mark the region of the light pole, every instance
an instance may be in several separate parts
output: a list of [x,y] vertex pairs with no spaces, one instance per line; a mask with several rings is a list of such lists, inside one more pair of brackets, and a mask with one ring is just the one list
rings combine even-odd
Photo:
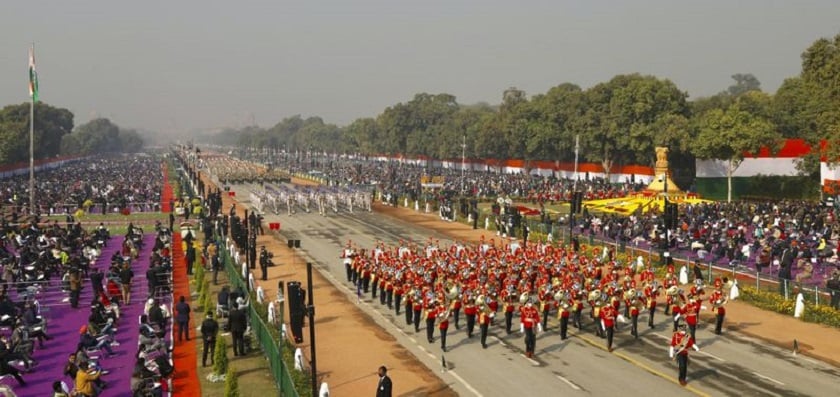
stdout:
[[466,135],[463,135],[462,152],[462,165],[461,186],[461,194],[463,195],[465,191],[465,159],[466,139]]

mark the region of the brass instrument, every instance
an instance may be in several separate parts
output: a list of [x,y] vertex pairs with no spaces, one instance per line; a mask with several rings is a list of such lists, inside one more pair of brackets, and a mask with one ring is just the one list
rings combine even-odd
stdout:
[[678,295],[679,290],[677,286],[672,286],[666,289],[666,294],[669,296],[674,297]]
[[637,296],[637,292],[635,289],[631,288],[627,289],[629,290],[624,291],[623,298],[628,301],[632,300],[633,299]]
[[672,359],[672,360],[676,360],[679,355],[680,354],[687,349],[688,344],[690,336],[688,333],[684,334],[682,339],[679,344],[675,347],[675,353]]
[[519,302],[524,305],[524,304],[528,302],[529,298],[529,294],[526,292],[522,292],[519,297]]
[[451,281],[447,281],[446,297],[447,299],[452,300],[457,299],[460,294],[460,289],[458,285]]

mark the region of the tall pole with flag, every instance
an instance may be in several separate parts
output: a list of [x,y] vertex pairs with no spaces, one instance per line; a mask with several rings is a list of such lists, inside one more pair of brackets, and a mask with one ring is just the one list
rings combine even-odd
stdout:
[[35,67],[34,48],[34,42],[29,50],[29,84],[30,106],[30,129],[29,136],[30,140],[29,144],[30,164],[29,193],[29,209],[30,215],[35,215],[35,203],[34,199],[35,195],[34,170],[34,105],[37,100],[38,102],[38,79]]

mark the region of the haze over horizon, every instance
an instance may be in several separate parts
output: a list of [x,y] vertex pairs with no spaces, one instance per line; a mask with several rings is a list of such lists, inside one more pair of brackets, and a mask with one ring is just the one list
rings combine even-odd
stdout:
[[289,115],[321,116],[326,122],[345,125],[360,117],[374,117],[389,106],[410,100],[418,92],[453,94],[461,104],[500,103],[504,89],[514,86],[532,96],[566,81],[587,88],[619,74],[639,72],[669,79],[693,98],[712,95],[728,88],[735,73],[753,73],[761,82],[763,91],[774,93],[784,79],[800,74],[800,54],[817,39],[839,34],[840,1],[713,1],[697,2],[656,0],[634,1],[471,1],[461,0],[408,3],[379,0],[339,1],[152,1],[128,3],[97,0],[33,2],[10,0],[0,6],[0,107],[27,101],[27,51],[34,41],[42,102],[74,111],[76,126],[96,117],[106,117],[122,127],[139,128],[173,135],[255,124],[268,128]]

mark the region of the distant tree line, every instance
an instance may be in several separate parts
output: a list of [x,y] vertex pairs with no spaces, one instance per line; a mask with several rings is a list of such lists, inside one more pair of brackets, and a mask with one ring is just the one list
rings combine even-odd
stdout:
[[[465,139],[467,158],[509,159],[569,161],[573,161],[575,136],[580,136],[581,160],[601,163],[605,167],[626,164],[654,165],[654,146],[670,146],[672,163],[693,170],[693,158],[729,160],[732,167],[737,168],[744,151],[755,152],[763,145],[778,149],[784,138],[803,138],[814,147],[821,139],[837,140],[840,130],[840,34],[831,39],[820,38],[803,52],[801,74],[786,80],[774,95],[762,92],[759,80],[751,74],[734,74],[732,86],[713,96],[689,100],[689,95],[667,79],[637,74],[620,75],[587,89],[568,82],[558,85],[545,92],[528,97],[524,91],[513,88],[504,91],[500,105],[461,105],[453,95],[420,93],[409,101],[390,106],[375,118],[360,118],[343,127],[325,123],[320,117],[288,117],[268,129],[256,127],[225,131],[212,138],[215,143],[247,147],[432,157],[440,159],[459,159],[462,154],[462,143]],[[801,163],[802,173],[814,175],[819,172],[818,155],[814,154]],[[840,145],[829,145],[829,159],[840,158]]]
[[[85,155],[97,153],[136,152],[142,149],[144,144],[142,137],[134,130],[121,128],[106,118],[98,118],[74,128],[74,114],[67,109],[54,107],[41,102],[35,105],[34,146],[34,158],[39,159],[49,158],[61,155]],[[30,104],[25,103],[17,105],[9,105],[0,110],[0,165],[29,161],[29,122]]]

